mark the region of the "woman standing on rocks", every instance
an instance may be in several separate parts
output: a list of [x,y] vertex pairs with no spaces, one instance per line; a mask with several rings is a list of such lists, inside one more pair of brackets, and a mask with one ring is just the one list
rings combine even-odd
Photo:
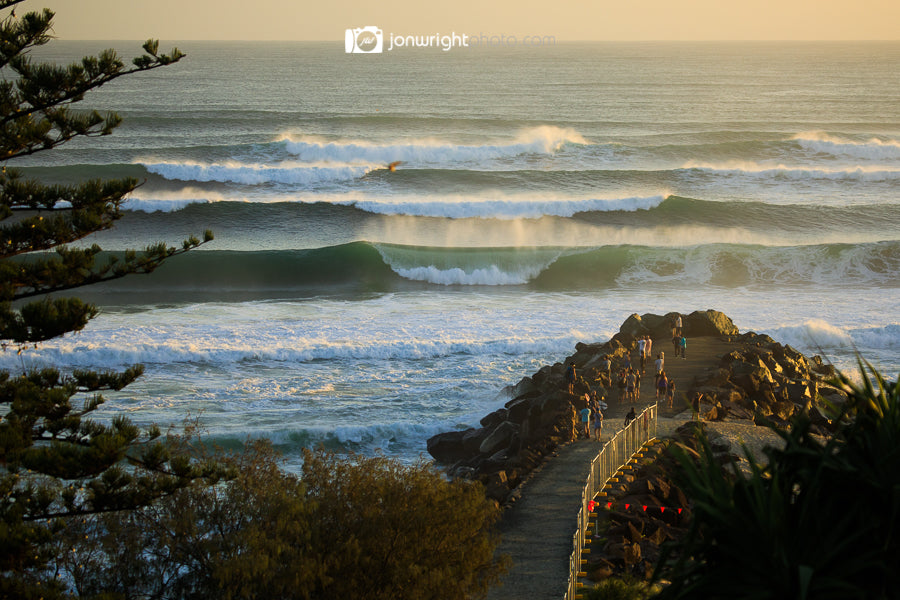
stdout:
[[565,373],[565,380],[568,386],[568,390],[570,394],[574,393],[574,387],[576,380],[576,375],[574,361],[567,366]]

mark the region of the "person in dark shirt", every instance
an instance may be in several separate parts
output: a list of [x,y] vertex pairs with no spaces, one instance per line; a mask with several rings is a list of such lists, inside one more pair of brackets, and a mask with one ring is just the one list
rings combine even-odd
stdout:
[[636,416],[634,408],[632,406],[629,412],[625,417],[625,426],[627,427],[630,422],[636,419]]

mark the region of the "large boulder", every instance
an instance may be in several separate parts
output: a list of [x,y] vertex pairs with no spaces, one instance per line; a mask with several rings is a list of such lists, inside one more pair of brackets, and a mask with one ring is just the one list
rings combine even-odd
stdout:
[[473,456],[479,453],[479,450],[483,441],[492,433],[492,428],[483,427],[476,429],[470,429],[464,432],[462,439],[463,448],[467,455],[468,456]]
[[534,393],[539,391],[538,387],[532,379],[528,377],[524,377],[516,384],[505,389],[511,398],[515,398]]
[[777,359],[784,369],[785,374],[790,377],[798,379],[809,379],[809,365],[808,361],[804,355],[788,345],[775,344],[773,348],[773,356]]
[[816,398],[817,394],[817,387],[815,382],[810,380],[801,380],[799,381],[791,382],[786,385],[789,400],[795,404],[805,406]]
[[431,437],[427,440],[426,447],[429,453],[438,463],[445,464],[452,464],[459,461],[468,456],[468,454],[465,448],[464,439],[467,434],[476,431],[473,429],[469,429],[462,431],[454,431],[441,433]]
[[507,419],[508,413],[509,412],[507,408],[501,408],[487,415],[480,420],[480,425],[483,427],[492,429]]
[[684,317],[683,318],[683,331],[685,336],[690,337],[715,336],[726,336],[737,335],[739,331],[730,318],[723,313],[711,309],[704,311],[696,311]]
[[641,323],[649,335],[654,339],[662,338],[667,339],[671,338],[672,330],[672,325],[674,321],[674,313],[665,316],[647,313],[641,316]]
[[519,426],[509,421],[505,421],[495,428],[482,442],[479,448],[479,454],[491,455],[508,446],[512,439],[519,431]]
[[650,331],[644,326],[642,317],[636,313],[629,316],[622,325],[619,330],[617,339],[626,346],[629,346],[637,337],[650,334]]
[[529,397],[515,399],[507,404],[508,409],[507,420],[520,425],[526,418],[531,408],[535,404],[535,400]]

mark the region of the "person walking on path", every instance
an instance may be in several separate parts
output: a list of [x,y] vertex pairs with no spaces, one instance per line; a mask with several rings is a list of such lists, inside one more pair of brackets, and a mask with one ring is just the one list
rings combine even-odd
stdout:
[[676,316],[674,324],[674,335],[679,336],[682,334],[683,324],[682,317],[680,313],[676,313]]
[[612,382],[611,375],[611,366],[612,364],[609,355],[604,355],[604,358],[601,364],[601,373],[605,375],[605,381],[603,381],[604,387],[611,387]]
[[679,338],[679,346],[681,354],[682,359],[686,359],[686,351],[687,341],[685,336],[681,335]]
[[665,399],[668,387],[668,381],[664,371],[659,373],[656,382],[656,399],[659,400],[660,398]]
[[634,407],[633,406],[629,409],[631,410],[626,414],[624,423],[626,427],[633,421],[636,419],[636,416]]
[[660,376],[664,370],[664,353],[660,351],[655,362],[656,373],[656,377],[657,383]]
[[590,440],[591,434],[590,428],[591,412],[591,407],[587,406],[585,408],[581,409],[580,414],[582,426],[586,437]]
[[635,393],[636,377],[635,373],[633,369],[629,368],[626,375],[626,399],[633,402],[635,398]]
[[642,336],[637,342],[639,355],[640,371],[644,373],[645,365],[645,361],[646,339]]
[[652,358],[652,341],[651,337],[647,334],[646,339],[645,353],[648,358]]
[[666,397],[668,408],[671,409],[674,407],[674,401],[676,386],[674,379],[669,379],[666,390]]
[[600,408],[599,403],[594,403],[592,413],[592,426],[593,432],[598,442],[601,440],[602,432],[603,414]]

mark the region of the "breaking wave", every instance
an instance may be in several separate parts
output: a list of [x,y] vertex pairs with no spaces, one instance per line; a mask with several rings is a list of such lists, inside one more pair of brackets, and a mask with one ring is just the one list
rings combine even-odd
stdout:
[[416,164],[444,164],[449,162],[474,161],[531,154],[551,154],[567,144],[588,145],[588,141],[572,129],[549,126],[542,126],[528,129],[509,141],[472,145],[450,143],[435,139],[429,139],[381,144],[364,141],[330,141],[312,136],[295,136],[287,133],[279,140],[290,153],[305,161],[366,162],[385,164],[399,160]]
[[802,147],[808,150],[838,156],[844,156],[874,160],[887,159],[900,159],[900,141],[893,139],[887,139],[871,138],[865,141],[858,141],[832,135],[819,131],[798,133],[792,138]]
[[887,242],[798,246],[765,246],[734,244],[711,244],[693,247],[603,246],[592,248],[541,247],[527,248],[446,248],[358,242],[316,249],[245,252],[233,251],[207,251],[191,253],[152,275],[103,284],[108,291],[135,292],[138,296],[158,288],[168,293],[198,291],[209,297],[230,293],[251,292],[258,297],[277,297],[277,292],[289,291],[325,294],[358,291],[388,292],[417,286],[532,286],[540,290],[560,291],[654,285],[709,285],[725,287],[827,285],[857,288],[867,285],[895,285],[900,266],[900,242]]

